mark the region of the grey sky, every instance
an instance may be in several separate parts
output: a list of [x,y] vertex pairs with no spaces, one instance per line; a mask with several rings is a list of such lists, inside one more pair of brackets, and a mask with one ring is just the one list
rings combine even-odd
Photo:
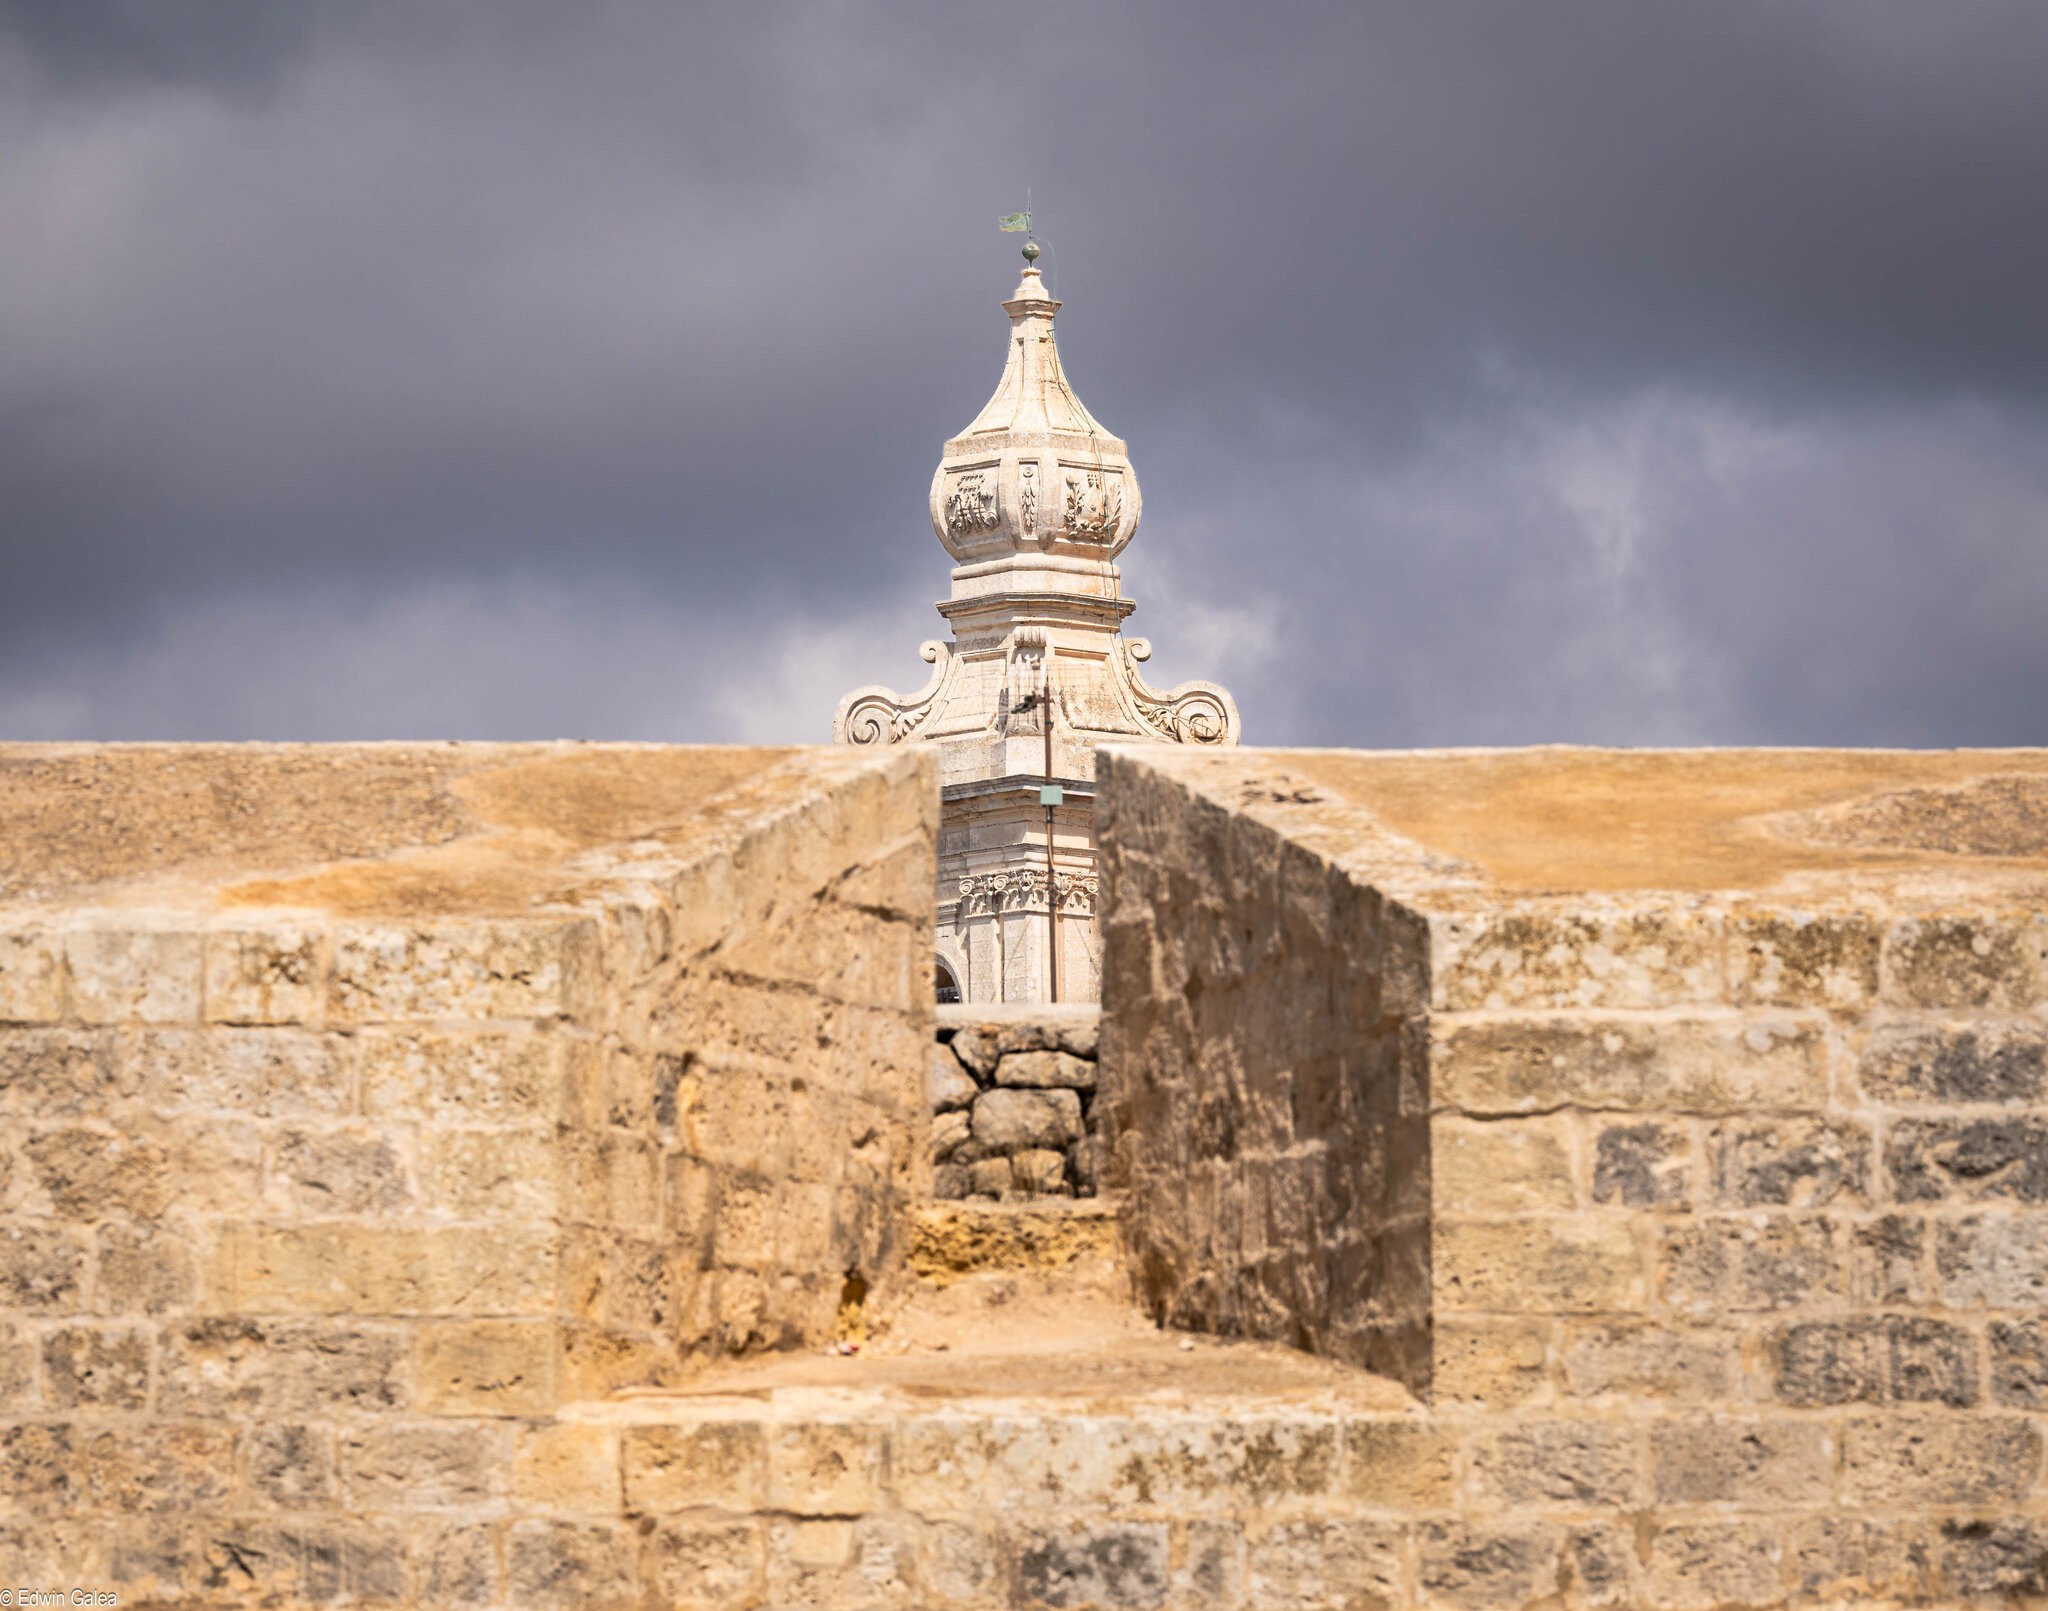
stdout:
[[1017,243],[992,227],[1031,187],[1056,256],[1063,356],[1090,409],[1130,442],[1147,509],[1125,571],[1158,677],[1229,680],[1254,742],[1424,744],[1517,741],[1995,743],[2048,742],[2048,7],[1901,1],[1333,5],[693,6],[612,3],[23,0],[0,15],[0,737],[824,737],[837,694],[862,681],[917,686],[947,568],[922,511],[938,449],[994,387]]

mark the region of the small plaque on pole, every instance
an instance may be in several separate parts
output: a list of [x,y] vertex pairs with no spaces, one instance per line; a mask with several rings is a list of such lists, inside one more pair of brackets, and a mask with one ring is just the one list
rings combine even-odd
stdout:
[[1050,808],[1062,806],[1064,802],[1063,787],[1049,784],[1039,787],[1039,805]]

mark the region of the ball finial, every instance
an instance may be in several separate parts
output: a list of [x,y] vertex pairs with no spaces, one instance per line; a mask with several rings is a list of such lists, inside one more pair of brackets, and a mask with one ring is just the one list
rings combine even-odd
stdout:
[[1040,254],[1040,248],[1034,240],[1027,240],[1022,249],[1022,255],[1028,264],[1034,264]]

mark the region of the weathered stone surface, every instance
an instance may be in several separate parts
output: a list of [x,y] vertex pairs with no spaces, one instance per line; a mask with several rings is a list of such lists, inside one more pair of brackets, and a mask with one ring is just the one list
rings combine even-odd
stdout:
[[1898,1121],[1888,1136],[1884,1162],[1900,1201],[2008,1201],[2030,1205],[2048,1203],[2048,1117],[2013,1117]]
[[1694,1314],[1787,1308],[1842,1293],[1843,1279],[1834,1224],[1817,1216],[1789,1216],[1705,1219],[1672,1225],[1661,1234],[1658,1261],[1658,1288],[1665,1302]]
[[1067,1177],[1067,1156],[1063,1152],[1046,1149],[1026,1149],[1012,1155],[1010,1181],[1013,1188],[1026,1196],[1071,1196],[1071,1187]]
[[1727,1328],[1666,1326],[1645,1322],[1575,1324],[1568,1328],[1560,1359],[1562,1384],[1573,1396],[1692,1401],[1716,1401],[1735,1397],[1742,1350],[1741,1333]]
[[1652,1427],[1650,1435],[1653,1489],[1656,1503],[1668,1505],[1718,1504],[1769,1510],[1824,1502],[1829,1496],[1834,1456],[1824,1428],[1811,1421],[1719,1417],[1709,1420],[1671,1418]]
[[1813,1321],[1786,1327],[1775,1337],[1775,1394],[1787,1403],[1809,1406],[1867,1402],[1933,1402],[1961,1408],[1979,1401],[1980,1385],[1976,1338],[1971,1332],[1943,1321],[1915,1316],[1880,1316],[1841,1321]]
[[1464,1023],[1453,1017],[1433,1035],[1432,1090],[1439,1105],[1471,1113],[1535,1113],[1559,1107],[1710,1113],[1745,1112],[1758,1107],[1820,1109],[1827,1099],[1826,1046],[1818,1028],[1799,1019],[1710,1017],[1656,1021],[1557,1014]]
[[1691,1172],[1693,1151],[1690,1129],[1673,1123],[1641,1122],[1604,1125],[1596,1135],[1591,1198],[1597,1204],[1613,1203],[1632,1208],[1686,1209],[1692,1207]]
[[1965,1029],[1929,1024],[1886,1025],[1873,1032],[1857,1064],[1857,1082],[1871,1100],[1904,1104],[2039,1103],[2048,1099],[2048,1033],[2034,1023],[1996,1021]]
[[1933,1254],[1941,1302],[1956,1307],[1984,1306],[2020,1310],[2038,1310],[2048,1305],[2048,1216],[1999,1214],[1967,1217],[1938,1223]]
[[1764,1522],[1701,1522],[1664,1527],[1656,1532],[1643,1573],[1645,1596],[1650,1604],[1691,1611],[1731,1605],[1768,1605],[1779,1599],[1780,1585],[1776,1562],[1780,1547],[1774,1528]]
[[1603,1216],[1583,1215],[1552,1219],[1516,1220],[1457,1220],[1438,1224],[1432,1247],[1438,1306],[1443,1309],[1572,1313],[1637,1310],[1646,1306],[1648,1293],[1642,1254],[1632,1227],[1623,1220]]
[[2017,1416],[1921,1412],[1857,1416],[1844,1422],[1841,1432],[1843,1495],[1850,1503],[1889,1507],[1905,1505],[1946,1506],[2012,1505],[2024,1500],[2038,1487],[2042,1453],[2042,1432],[2037,1424]]
[[1168,1585],[1167,1531],[1162,1524],[1124,1524],[1025,1532],[1019,1539],[1014,1562],[1020,1601],[1052,1608],[1111,1607],[1142,1611],[1165,1605]]
[[1572,1209],[1578,1202],[1569,1128],[1558,1118],[1478,1123],[1441,1120],[1433,1131],[1432,1184],[1434,1207],[1444,1213],[1495,1214]]
[[1868,1200],[1871,1138],[1863,1126],[1847,1120],[1796,1119],[1715,1124],[1707,1135],[1708,1168],[1713,1204],[1719,1207],[1821,1207],[1838,1203],[1859,1204]]
[[1031,1148],[1062,1149],[1083,1135],[1079,1097],[1070,1090],[1032,1090],[994,1089],[979,1095],[972,1109],[972,1131],[975,1142],[989,1151],[1006,1154]]
[[2032,1409],[2048,1408],[2048,1328],[2039,1322],[1993,1320],[1988,1329],[1992,1397],[1997,1403]]
[[1624,1421],[1529,1421],[1480,1436],[1474,1441],[1469,1458],[1474,1495],[1483,1503],[1513,1506],[1548,1504],[1618,1508],[1637,1503],[1640,1487],[1636,1430]]
[[1734,963],[1733,993],[1738,1003],[1780,1007],[1820,1007],[1843,1010],[1865,1007],[1878,997],[1882,930],[1867,913],[1826,914],[1746,912],[1735,915],[1728,924],[1729,947]]
[[971,1104],[979,1088],[954,1054],[948,1048],[935,1046],[930,1053],[927,1087],[928,1100],[934,1113],[945,1113],[964,1108]]
[[1005,1052],[997,1063],[994,1078],[997,1085],[1041,1089],[1069,1089],[1077,1091],[1094,1091],[1096,1084],[1096,1064],[1057,1049]]
[[2036,915],[1993,915],[1903,919],[1885,936],[1886,995],[1901,1005],[1924,1008],[2006,1010],[2031,1006],[2043,997],[2042,922]]

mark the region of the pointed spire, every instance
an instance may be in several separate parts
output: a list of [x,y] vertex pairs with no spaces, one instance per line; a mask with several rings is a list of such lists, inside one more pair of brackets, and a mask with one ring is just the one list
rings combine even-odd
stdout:
[[1063,371],[1053,323],[1062,303],[1048,294],[1028,243],[1025,267],[1013,296],[1001,303],[1011,327],[1004,369],[993,397],[962,434],[948,442],[932,486],[934,532],[952,555],[963,562],[982,562],[1025,551],[1054,551],[1092,559],[1112,559],[1134,536],[1141,502],[1124,441],[1110,435],[1081,402]]

